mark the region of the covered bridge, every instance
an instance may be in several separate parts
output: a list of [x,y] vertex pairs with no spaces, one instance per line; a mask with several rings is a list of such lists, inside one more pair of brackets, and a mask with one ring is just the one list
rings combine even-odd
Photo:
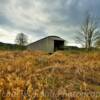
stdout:
[[27,47],[28,50],[32,50],[37,51],[35,50],[40,50],[50,53],[52,53],[58,50],[62,50],[64,48],[64,44],[65,40],[57,36],[49,36],[47,37],[46,37],[37,41],[32,43],[27,46]]

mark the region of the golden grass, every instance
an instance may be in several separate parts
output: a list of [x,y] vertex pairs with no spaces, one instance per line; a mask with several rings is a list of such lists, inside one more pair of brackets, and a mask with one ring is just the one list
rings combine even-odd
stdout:
[[[99,52],[81,53],[76,53],[56,52],[54,54],[50,55],[44,52],[38,51],[34,52],[24,51],[0,51],[0,100],[100,100],[100,54]],[[83,92],[85,95],[84,97],[82,94]],[[86,93],[88,94],[86,96],[85,92]],[[89,93],[91,94],[89,96],[88,92]],[[92,94],[95,93],[95,96]]]

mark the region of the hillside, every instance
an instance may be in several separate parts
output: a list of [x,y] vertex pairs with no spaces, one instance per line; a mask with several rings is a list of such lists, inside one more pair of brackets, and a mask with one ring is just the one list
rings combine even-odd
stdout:
[[90,53],[82,52],[73,53],[65,52],[55,52],[54,54],[50,55],[44,52],[40,52],[40,51],[33,52],[23,51],[24,52],[18,51],[12,51],[14,52],[8,51],[3,51],[5,52],[0,51],[0,91],[1,97],[0,95],[1,100],[51,100],[100,100],[100,52],[88,52]]
[[0,50],[22,50],[26,48],[27,47],[18,46],[20,45],[12,44],[4,43],[0,42]]

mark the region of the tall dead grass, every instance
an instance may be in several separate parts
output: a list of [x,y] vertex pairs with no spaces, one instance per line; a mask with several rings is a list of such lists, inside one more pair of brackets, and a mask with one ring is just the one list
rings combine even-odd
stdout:
[[[8,51],[0,51],[0,100],[99,100],[100,98],[100,54],[99,52],[95,53],[77,53],[70,54],[72,53],[58,52],[53,53],[55,54],[50,55],[44,52],[39,51],[33,52],[25,51],[21,52],[15,51],[12,52]],[[92,94],[95,93],[95,95]]]

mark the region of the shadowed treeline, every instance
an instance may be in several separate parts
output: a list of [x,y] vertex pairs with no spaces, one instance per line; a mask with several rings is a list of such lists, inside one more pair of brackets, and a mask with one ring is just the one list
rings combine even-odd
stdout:
[[0,50],[25,50],[27,48],[24,46],[22,46],[14,44],[8,44],[0,42]]

